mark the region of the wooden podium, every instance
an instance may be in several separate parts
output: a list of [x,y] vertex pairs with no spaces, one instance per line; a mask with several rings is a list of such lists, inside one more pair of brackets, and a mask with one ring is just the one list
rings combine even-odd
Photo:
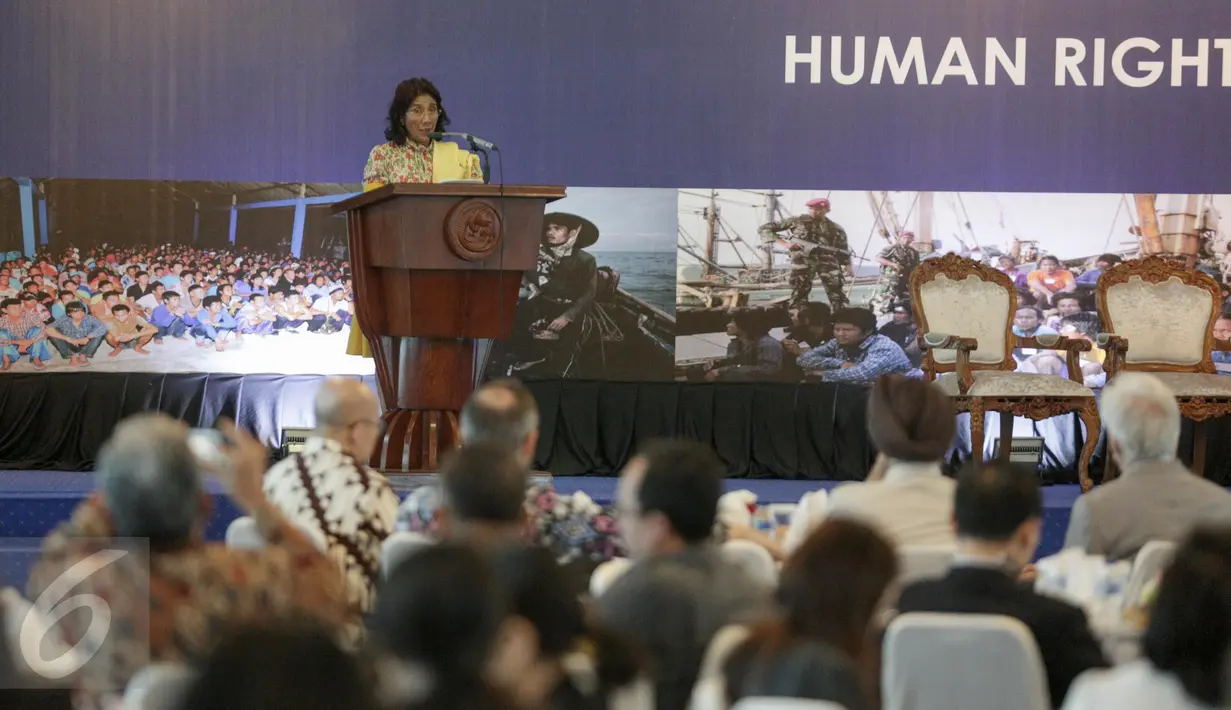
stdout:
[[525,271],[534,268],[543,231],[545,204],[565,196],[564,187],[491,185],[456,183],[389,185],[338,203],[333,212],[346,212],[355,297],[355,316],[373,352],[385,432],[370,465],[390,472],[423,472],[437,470],[439,457],[458,444],[458,413],[479,380],[493,339],[507,338],[512,331],[520,283]]

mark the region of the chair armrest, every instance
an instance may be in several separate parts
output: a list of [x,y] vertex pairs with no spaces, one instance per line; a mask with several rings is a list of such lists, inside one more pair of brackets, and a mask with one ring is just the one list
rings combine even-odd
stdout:
[[1123,364],[1129,345],[1126,338],[1110,333],[1100,333],[1096,338],[1097,345],[1108,353],[1104,366],[1109,381],[1117,372]]
[[1214,339],[1213,351],[1222,352],[1231,352],[1231,340],[1226,340]]
[[1080,354],[1091,351],[1094,347],[1091,343],[1085,340],[1050,334],[1045,334],[1032,337],[1014,336],[1016,347],[1055,351],[1060,350],[1065,351],[1066,367],[1069,379],[1075,382],[1084,384],[1084,377],[1081,369]]
[[956,372],[958,379],[960,395],[965,396],[974,383],[973,374],[969,365],[970,353],[978,348],[978,343],[976,339],[972,338],[932,332],[918,335],[919,348],[924,351],[931,349],[956,350]]

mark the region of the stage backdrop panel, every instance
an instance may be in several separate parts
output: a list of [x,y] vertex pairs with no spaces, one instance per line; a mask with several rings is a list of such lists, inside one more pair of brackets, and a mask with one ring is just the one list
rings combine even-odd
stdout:
[[[1231,290],[1231,234],[1222,223],[1222,215],[1231,214],[1231,195],[1193,194],[1146,195],[1049,193],[739,190],[686,189],[680,191],[679,264],[677,278],[677,379],[701,379],[706,367],[731,364],[728,355],[740,351],[731,332],[731,307],[750,313],[751,323],[766,329],[774,339],[788,342],[783,369],[750,376],[762,380],[800,380],[804,372],[790,369],[796,355],[789,350],[789,341],[800,340],[798,318],[788,306],[801,292],[791,286],[789,250],[780,245],[773,246],[772,269],[764,272],[764,235],[790,240],[799,228],[791,218],[809,214],[809,201],[829,200],[827,217],[846,240],[846,254],[824,246],[821,251],[837,263],[849,259],[855,275],[817,268],[807,280],[811,285],[802,302],[818,304],[823,318],[834,295],[846,298],[849,305],[875,311],[880,333],[900,344],[916,367],[920,360],[906,277],[896,279],[885,271],[879,259],[896,259],[886,250],[909,231],[909,245],[923,260],[954,252],[1000,269],[1014,281],[1019,302],[1014,327],[1024,334],[1056,332],[1093,341],[1103,327],[1097,312],[1096,285],[1101,268],[1141,255],[1141,224],[1156,221],[1164,226],[1165,254],[1184,259],[1222,284],[1224,310]],[[1098,388],[1106,382],[1097,347],[1083,364],[1087,386]],[[1022,371],[1038,371],[1038,352],[1018,350],[1014,354]],[[1231,337],[1231,319],[1221,317],[1212,328],[1217,338]],[[1067,290],[1044,299],[1032,283],[1044,278],[1053,290]],[[1215,354],[1218,371],[1231,374],[1231,365]]]
[[[17,231],[0,235],[0,299],[22,298],[24,308],[43,324],[62,318],[73,301],[81,304],[107,328],[108,337],[85,352],[85,365],[55,337],[18,360],[11,372],[35,371],[32,355],[50,371],[267,373],[371,375],[374,361],[346,354],[353,304],[345,215],[332,214],[332,205],[361,191],[359,184],[290,184],[41,179],[28,181],[0,180],[0,215],[16,215]],[[674,296],[676,200],[675,190],[572,188],[567,198],[553,205],[542,226],[539,266],[525,276],[513,337],[495,347],[489,373],[532,379],[559,377],[670,380],[674,361]],[[136,323],[145,335],[125,345],[114,335]]]
[[1231,192],[1231,135],[1223,125],[1231,110],[1227,57],[1231,2],[1196,0],[1173,12],[1155,0],[1032,0],[1025,11],[1020,0],[863,0],[856,2],[781,0],[535,0],[307,0],[291,3],[232,0],[46,0],[0,3],[0,175],[349,182],[380,135],[395,84],[412,75],[437,81],[457,130],[473,132],[502,145],[508,183],[610,186],[767,185],[806,189],[829,184],[855,188],[1112,192],[1126,190]]

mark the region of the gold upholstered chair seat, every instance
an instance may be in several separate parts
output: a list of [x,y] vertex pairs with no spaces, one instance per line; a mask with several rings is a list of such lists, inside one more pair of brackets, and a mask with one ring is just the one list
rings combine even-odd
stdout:
[[[1017,398],[1040,397],[1094,397],[1093,391],[1083,385],[1065,377],[1044,374],[987,370],[972,372],[974,380],[966,395],[974,397]],[[961,396],[959,379],[957,373],[948,373],[937,378],[935,384],[951,397]]]

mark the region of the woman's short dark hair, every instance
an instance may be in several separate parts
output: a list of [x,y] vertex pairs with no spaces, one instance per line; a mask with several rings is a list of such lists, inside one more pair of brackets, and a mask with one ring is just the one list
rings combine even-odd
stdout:
[[428,95],[434,99],[439,109],[438,119],[434,130],[439,132],[449,125],[450,120],[442,102],[440,93],[431,81],[425,78],[417,77],[405,80],[398,84],[388,110],[385,138],[395,144],[405,144],[410,138],[404,123],[405,115],[416,98],[422,95]]
[[1231,632],[1231,528],[1197,529],[1179,548],[1172,562],[1163,575],[1150,615],[1150,623],[1143,640],[1143,653],[1153,666],[1177,677],[1187,694],[1201,703],[1216,706],[1223,700],[1225,663]]

